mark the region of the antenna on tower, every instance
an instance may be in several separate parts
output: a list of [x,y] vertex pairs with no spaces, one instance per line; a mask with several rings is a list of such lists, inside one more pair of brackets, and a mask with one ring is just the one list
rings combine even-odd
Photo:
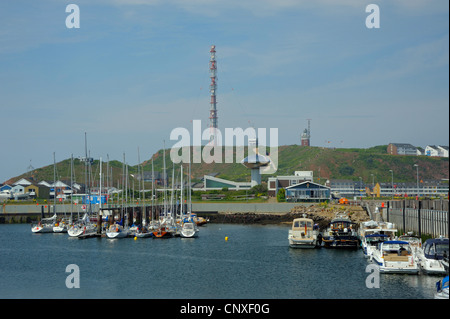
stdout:
[[34,170],[34,168],[31,163],[32,161],[32,159],[30,159],[30,164],[27,168],[27,171],[31,177],[32,170]]
[[217,78],[217,65],[215,57],[215,45],[212,45],[210,51],[210,58],[209,65],[211,82],[210,85],[210,98],[211,96],[210,105],[210,131],[211,135],[210,140],[215,142],[215,131],[218,127],[217,107],[216,106],[217,102],[216,100]]

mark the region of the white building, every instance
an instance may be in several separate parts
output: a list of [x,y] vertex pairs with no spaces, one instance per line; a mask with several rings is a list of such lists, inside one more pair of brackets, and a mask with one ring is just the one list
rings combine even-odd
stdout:
[[428,145],[425,149],[425,155],[429,156],[440,157],[449,157],[448,152],[448,146],[444,146],[438,145],[440,146],[432,145]]

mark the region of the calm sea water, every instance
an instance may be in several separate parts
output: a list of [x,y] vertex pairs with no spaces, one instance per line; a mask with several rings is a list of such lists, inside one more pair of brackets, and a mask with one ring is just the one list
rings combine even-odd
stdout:
[[[289,248],[287,238],[289,228],[285,226],[210,224],[202,228],[197,239],[174,238],[168,239],[117,239],[95,238],[83,240],[69,237],[65,234],[32,234],[30,225],[18,224],[14,225],[0,225],[0,298],[149,298],[178,299],[260,299],[309,299],[313,298],[342,299],[386,299],[401,298],[424,299],[433,298],[435,283],[440,277],[421,275],[416,276],[406,275],[381,274],[380,288],[367,288],[365,282],[369,273],[365,272],[368,262],[361,251],[347,251],[324,249],[305,250]],[[68,264],[77,264],[80,270],[80,288],[68,289],[65,283],[68,275],[65,268]]]

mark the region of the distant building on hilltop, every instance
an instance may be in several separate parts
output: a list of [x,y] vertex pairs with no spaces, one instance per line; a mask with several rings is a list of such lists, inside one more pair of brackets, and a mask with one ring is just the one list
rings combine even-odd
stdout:
[[423,154],[428,156],[445,157],[449,157],[449,152],[448,154],[449,148],[448,146],[444,146],[438,145],[439,146],[432,145],[428,145],[425,149],[425,154]]
[[414,146],[410,144],[402,143],[390,143],[387,149],[387,153],[391,155],[413,155],[415,156],[420,155],[420,151],[418,151],[417,147]]
[[311,138],[310,132],[311,134],[310,127],[310,119],[308,119],[308,128],[305,129],[301,135],[301,146],[310,146],[310,136]]

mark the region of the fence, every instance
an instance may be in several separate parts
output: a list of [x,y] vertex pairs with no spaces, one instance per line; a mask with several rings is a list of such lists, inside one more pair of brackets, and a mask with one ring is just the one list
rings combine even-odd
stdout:
[[390,222],[395,223],[397,228],[407,232],[412,231],[420,235],[423,234],[428,234],[434,237],[444,236],[448,238],[449,234],[449,219],[448,200],[404,200],[402,201],[388,201],[387,207],[383,209],[383,220]]

